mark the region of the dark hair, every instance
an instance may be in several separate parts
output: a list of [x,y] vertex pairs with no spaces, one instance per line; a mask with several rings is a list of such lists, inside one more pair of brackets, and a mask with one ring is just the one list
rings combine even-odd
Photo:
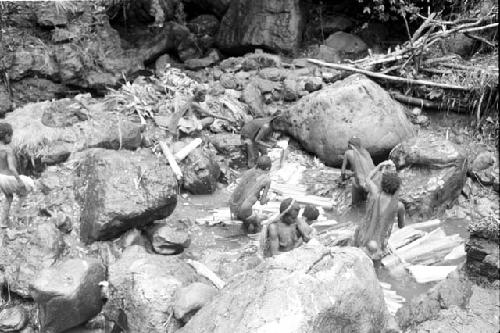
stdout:
[[[282,213],[287,209],[288,209],[291,204],[292,204],[293,200],[292,198],[287,198],[283,200],[280,205],[280,213]],[[299,208],[297,204],[295,203],[294,202],[294,207],[295,205],[297,209]]]
[[8,123],[7,123],[4,122],[0,123],[0,141],[3,141],[7,135],[11,135],[13,134],[13,130],[12,126]]
[[381,185],[382,191],[383,191],[388,194],[393,195],[399,188],[401,184],[401,180],[397,174],[393,172],[384,172],[382,175]]
[[360,138],[356,137],[352,136],[354,137],[352,137],[348,140],[348,144],[350,144],[357,148],[360,148],[361,146],[361,142]]
[[271,168],[272,164],[270,157],[267,155],[263,155],[259,157],[256,163],[256,167],[259,169],[263,170],[267,170]]
[[317,208],[310,204],[309,204],[307,205],[306,205],[302,214],[302,216],[303,216],[309,220],[314,221],[312,220],[316,220],[319,216],[319,211]]

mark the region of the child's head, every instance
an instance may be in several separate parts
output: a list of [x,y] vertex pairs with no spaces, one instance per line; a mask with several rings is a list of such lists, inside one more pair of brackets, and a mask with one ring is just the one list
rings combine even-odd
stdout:
[[315,220],[319,217],[319,211],[317,208],[310,204],[306,205],[302,214],[302,215],[306,220],[306,222],[310,223]]
[[384,172],[382,175],[381,185],[382,191],[390,195],[394,195],[397,191],[399,188],[401,184],[401,180],[395,172]]
[[13,129],[11,125],[8,123],[3,122],[1,123],[0,124],[0,141],[4,142],[6,144],[10,143],[12,138],[13,133]]

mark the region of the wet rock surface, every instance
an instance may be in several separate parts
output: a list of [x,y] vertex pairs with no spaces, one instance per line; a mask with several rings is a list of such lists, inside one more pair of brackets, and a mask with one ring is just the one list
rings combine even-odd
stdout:
[[390,156],[399,170],[399,175],[402,180],[400,199],[404,204],[408,214],[421,216],[425,218],[430,216],[435,211],[452,204],[460,194],[465,183],[467,167],[467,161],[464,153],[461,148],[449,141],[430,134],[421,133],[416,137],[402,142],[391,151]]
[[79,325],[91,319],[98,314],[101,310],[103,302],[101,292],[100,282],[105,280],[105,269],[104,265],[97,261],[92,260],[72,259],[51,267],[42,271],[33,283],[32,288],[33,297],[38,304],[40,326],[42,331],[58,333]]
[[283,116],[284,130],[293,137],[299,141],[306,150],[315,154],[327,164],[333,166],[340,166],[344,152],[347,148],[347,140],[354,135],[360,138],[364,147],[369,151],[373,158],[379,158],[388,154],[390,150],[399,143],[413,136],[414,132],[412,126],[404,114],[402,106],[391,98],[380,86],[363,76],[359,75],[353,75],[346,79],[326,88],[302,98],[295,106],[285,111]]
[[[291,253],[286,253],[266,262],[254,269],[238,275],[220,292],[219,296],[199,311],[179,332],[253,332],[257,330],[266,330],[279,329],[284,332],[334,331],[344,329],[360,332],[369,332],[375,330],[382,330],[385,325],[385,309],[379,305],[383,303],[383,297],[371,264],[368,258],[360,250],[351,248],[334,248],[329,250],[318,245],[311,248],[301,248]],[[343,278],[350,283],[341,285],[334,289],[325,287]],[[357,301],[361,294],[366,301],[362,304]]]

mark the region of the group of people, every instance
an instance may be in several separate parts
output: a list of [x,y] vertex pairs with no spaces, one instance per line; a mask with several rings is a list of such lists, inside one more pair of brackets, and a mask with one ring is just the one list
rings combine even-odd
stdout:
[[[397,175],[394,163],[389,160],[375,166],[369,152],[363,147],[360,139],[355,136],[349,139],[341,169],[341,176],[343,180],[352,177],[352,205],[355,206],[366,201],[366,209],[364,219],[357,228],[354,237],[354,245],[364,250],[377,263],[388,251],[388,239],[391,233],[393,224],[397,219],[398,227],[403,228],[405,221],[405,208],[398,198],[398,191],[401,185],[401,180]],[[267,154],[267,149],[276,146],[272,141],[272,134],[277,128],[277,117],[256,119],[249,122],[242,128],[241,136],[247,148],[249,170],[243,175],[231,196],[229,204],[232,217],[242,221],[247,232],[252,233],[261,231],[261,224],[265,218],[253,212],[253,206],[258,200],[262,206],[268,202],[268,194],[271,183],[270,174],[271,160]],[[311,239],[313,229],[309,225],[317,218],[319,214],[317,209],[309,205],[305,207],[303,215],[299,216],[300,206],[290,197],[281,202],[279,216],[270,222],[265,230],[265,237],[264,256],[272,256],[282,252],[287,252]]]

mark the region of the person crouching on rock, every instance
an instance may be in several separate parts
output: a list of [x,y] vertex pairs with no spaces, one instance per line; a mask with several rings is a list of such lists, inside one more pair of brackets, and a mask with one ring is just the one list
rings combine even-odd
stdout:
[[404,228],[405,210],[404,205],[398,200],[398,191],[401,184],[401,180],[395,172],[386,171],[382,173],[380,188],[373,180],[374,176],[382,169],[392,168],[392,161],[385,161],[378,165],[370,174],[366,181],[369,194],[366,212],[362,224],[356,229],[354,237],[354,245],[363,249],[374,259],[387,254],[388,246],[388,240],[392,231],[392,227],[397,218],[399,228]]
[[[274,117],[269,117],[254,119],[246,123],[242,128],[240,134],[241,134],[241,138],[245,145],[247,150],[248,167],[250,168],[254,167],[260,153],[262,155],[267,155],[267,149],[275,147],[277,142],[272,139],[272,135],[275,129],[273,125],[277,120],[279,116],[272,116]],[[269,143],[265,141],[272,141],[272,144]]]
[[229,204],[232,217],[237,219],[243,221],[243,227],[250,233],[255,233],[260,231],[262,218],[253,213],[253,205],[260,200],[260,204],[263,205],[268,202],[267,194],[271,184],[270,174],[271,164],[271,159],[267,155],[259,157],[256,167],[249,170],[242,176],[236,188],[230,198]]
[[0,188],[4,194],[6,199],[2,207],[0,226],[2,228],[6,228],[10,226],[9,220],[10,212],[14,194],[21,196],[25,196],[28,192],[34,188],[34,181],[28,177],[18,174],[16,167],[16,162],[13,150],[9,144],[11,142],[13,134],[13,127],[8,123],[0,123]]
[[362,147],[360,138],[355,137],[351,137],[348,142],[348,149],[345,153],[341,170],[341,176],[342,180],[349,178],[345,168],[349,165],[352,171],[354,177],[352,187],[352,206],[356,205],[366,200],[368,190],[366,187],[366,179],[371,171],[375,168],[373,161],[368,151]]
[[269,224],[266,235],[266,243],[263,250],[264,252],[264,257],[270,257],[278,254],[281,252],[288,252],[299,246],[304,242],[308,243],[311,238],[312,228],[303,220],[298,217],[300,206],[291,198],[287,198],[280,203],[280,216],[278,220]]

